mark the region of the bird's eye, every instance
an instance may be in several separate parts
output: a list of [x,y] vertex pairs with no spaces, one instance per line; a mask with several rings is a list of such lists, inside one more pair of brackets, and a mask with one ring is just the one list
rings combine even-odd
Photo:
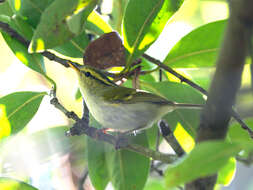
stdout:
[[89,72],[85,72],[85,76],[88,77],[92,76],[91,75],[91,73]]

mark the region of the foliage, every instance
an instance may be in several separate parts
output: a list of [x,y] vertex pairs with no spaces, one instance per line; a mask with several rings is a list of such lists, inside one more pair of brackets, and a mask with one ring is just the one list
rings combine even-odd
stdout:
[[[100,1],[94,0],[36,0],[32,1],[14,0],[8,0],[0,6],[0,21],[8,24],[21,35],[30,42],[29,47],[22,43],[0,28],[4,40],[14,54],[20,62],[46,79],[49,83],[56,85],[44,65],[44,56],[40,53],[46,50],[56,52],[60,57],[77,58],[82,58],[86,48],[91,40],[105,33],[116,30],[122,39],[126,50],[126,70],[131,70],[135,68],[131,63],[137,59],[142,59],[142,68],[147,71],[145,75],[140,77],[140,85],[142,89],[152,92],[176,102],[205,104],[204,96],[194,88],[182,83],[166,71],[162,72],[162,83],[159,79],[159,69],[142,56],[157,40],[167,23],[184,4],[184,0],[113,0],[113,12],[108,24],[100,13],[96,10],[96,6],[100,5]],[[116,150],[110,145],[88,138],[76,142],[84,145],[80,159],[87,165],[92,184],[98,190],[104,190],[110,181],[116,190],[143,190],[175,188],[197,178],[213,174],[219,172],[219,184],[229,185],[235,171],[236,163],[234,158],[241,150],[249,154],[253,149],[249,135],[236,124],[232,123],[226,141],[216,141],[203,143],[195,146],[195,140],[200,117],[199,110],[178,110],[163,117],[170,125],[176,138],[187,153],[185,156],[172,165],[165,165],[166,169],[165,176],[158,180],[150,177],[150,159],[142,155],[126,150]],[[206,74],[206,69],[213,69],[220,45],[223,37],[226,20],[219,20],[199,27],[190,32],[175,44],[162,62],[178,71],[191,80],[200,84],[205,88],[209,87],[210,79],[210,74]],[[0,144],[3,148],[11,138],[15,138],[14,134],[23,133],[28,123],[34,116],[41,105],[43,97],[47,95],[44,91],[38,92],[24,91],[9,94],[0,98]],[[156,140],[156,125],[141,134],[131,137],[131,142],[154,149]],[[11,189],[37,189],[25,183],[7,178],[0,178],[0,188],[7,186]],[[103,124],[99,124],[91,117],[90,125],[101,129]],[[132,78],[128,78],[124,85],[132,86]],[[247,120],[248,124],[252,126],[252,117]],[[4,156],[0,151],[0,158]],[[56,132],[63,134],[62,130]],[[68,143],[64,140],[64,146]],[[194,68],[197,72],[192,71]]]

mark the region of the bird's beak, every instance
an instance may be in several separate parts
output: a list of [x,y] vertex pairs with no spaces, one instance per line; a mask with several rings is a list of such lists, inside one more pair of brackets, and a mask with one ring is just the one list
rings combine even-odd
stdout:
[[78,72],[80,72],[80,69],[82,65],[80,65],[76,63],[68,61],[67,60],[68,65],[72,68]]

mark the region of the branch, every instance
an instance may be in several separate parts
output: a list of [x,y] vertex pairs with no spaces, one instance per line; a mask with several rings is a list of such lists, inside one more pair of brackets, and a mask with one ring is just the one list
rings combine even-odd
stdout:
[[[85,115],[81,120],[74,112],[70,112],[63,107],[58,101],[57,98],[53,98],[50,102],[58,109],[62,111],[68,118],[71,118],[76,121],[75,127],[72,127],[70,131],[68,131],[67,135],[79,135],[83,133],[84,133],[88,136],[92,137],[94,139],[106,142],[111,144],[117,146],[118,139],[116,139],[113,135],[105,134],[100,130],[93,127],[89,127]],[[124,148],[138,153],[139,153],[145,156],[153,158],[155,160],[159,160],[166,163],[170,163],[174,162],[177,158],[177,156],[173,155],[163,154],[141,146],[134,144],[130,144],[132,145],[128,145]],[[6,23],[0,21],[0,28],[5,32],[20,42],[28,48],[30,41],[26,39],[13,29]],[[70,63],[79,64],[73,62],[69,60],[63,59],[59,57],[48,51],[43,51],[45,52],[41,53],[44,57],[46,57],[50,60],[57,62],[66,67],[69,67],[69,64],[66,62],[72,62]],[[87,110],[85,107],[83,109]],[[86,113],[85,110],[84,113]]]
[[[230,17],[229,17],[224,39],[217,61],[217,67],[209,92],[207,102],[202,112],[202,115],[197,136],[197,142],[202,142],[208,140],[224,139],[227,133],[228,125],[232,112],[232,107],[235,101],[236,94],[240,86],[242,72],[244,65],[246,56],[248,52],[249,44],[251,37],[253,21],[253,0],[230,0]],[[205,189],[209,190],[213,189],[216,182],[217,175],[198,179],[186,185],[186,190],[196,190]]]
[[[13,38],[14,38],[20,42],[28,49],[30,42],[31,41],[27,40],[21,35],[16,31],[9,26],[8,24],[1,21],[0,22],[0,28],[9,35]],[[75,62],[73,62],[70,60],[63,59],[59,57],[48,51],[45,51],[41,53],[44,57],[48,58],[49,60],[57,62],[66,67],[69,67],[69,64],[67,62],[73,63]],[[74,63],[76,64],[78,64],[78,63]]]
[[[52,104],[58,109],[64,113],[67,117],[72,119],[76,121],[74,125],[67,133],[68,136],[78,135],[85,134],[90,137],[96,140],[102,141],[113,145],[117,148],[118,147],[122,147],[125,149],[136,152],[150,158],[150,157],[155,160],[159,160],[165,163],[172,163],[176,161],[178,157],[176,155],[166,154],[161,153],[136,144],[128,144],[120,135],[120,139],[112,135],[103,133],[103,130],[92,127],[88,125],[87,120],[84,115],[82,119],[80,119],[74,112],[70,112],[65,109],[59,102],[55,96],[50,102]],[[87,110],[84,106],[84,109],[86,111],[85,115],[87,115]]]
[[[16,31],[9,26],[9,24],[5,23],[0,21],[0,29],[8,34],[13,38],[19,41],[20,42],[28,49],[30,42],[30,41],[26,39]],[[65,67],[69,67],[69,66],[68,62],[76,65],[80,65],[79,63],[73,62],[73,61],[61,58],[52,53],[48,51],[45,51],[41,53],[40,54],[52,61],[59,63]],[[134,75],[135,73],[136,68],[132,70],[125,73],[116,74],[107,72],[105,74],[115,79],[115,82],[122,79],[123,78],[128,78]],[[154,71],[156,71],[156,68],[155,70],[145,71],[140,71],[140,73],[138,74],[143,75],[148,74]],[[133,66],[139,65],[141,63],[141,59],[137,59],[132,65]]]
[[166,121],[160,120],[158,124],[158,126],[160,130],[162,135],[166,141],[172,148],[174,150],[178,157],[182,157],[185,153],[185,152],[173,134],[173,133],[170,128],[168,124],[168,123],[164,122]]
[[[203,88],[197,84],[181,75],[171,68],[164,64],[160,61],[146,54],[143,54],[143,57],[149,61],[157,65],[161,68],[172,74],[177,77],[177,78],[181,80],[181,82],[185,82],[186,83],[192,87],[205,95],[208,95],[208,92]],[[253,138],[253,132],[246,124],[241,118],[238,113],[234,110],[232,110],[232,113],[231,113],[234,118],[241,126],[244,129],[248,132],[251,138]]]
[[146,54],[141,55],[146,59],[152,63],[157,65],[161,68],[170,73],[179,79],[180,79],[181,82],[185,82],[186,83],[195,89],[206,95],[207,95],[207,91],[203,88],[192,81],[186,78],[174,70],[170,67],[164,64],[160,61],[159,60],[152,57]]

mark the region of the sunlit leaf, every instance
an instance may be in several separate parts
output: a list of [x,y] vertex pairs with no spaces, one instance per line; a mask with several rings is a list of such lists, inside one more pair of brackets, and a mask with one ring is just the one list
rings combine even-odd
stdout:
[[193,180],[197,178],[202,177],[213,174],[223,167],[228,161],[230,157],[236,155],[243,147],[239,144],[233,144],[222,141],[211,141],[205,142],[195,145],[197,146],[191,151],[189,155],[186,156],[181,160],[167,169],[165,175],[166,187],[174,187],[179,185]]
[[195,145],[195,141],[194,140],[190,135],[182,126],[180,123],[177,123],[177,125],[174,131],[174,135],[181,146],[185,151],[186,152],[188,153],[189,152],[193,149]]
[[126,8],[123,23],[123,31],[124,43],[126,48],[130,53],[127,59],[128,66],[131,62],[131,61],[144,52],[158,37],[162,31],[165,25],[169,19],[179,8],[184,0],[171,0],[173,1],[165,0],[130,0]]
[[17,92],[5,96],[1,98],[0,99],[0,104],[1,124],[2,124],[0,132],[1,132],[0,137],[8,136],[8,135],[17,133],[25,127],[27,123],[31,120],[37,111],[43,98],[46,94],[45,92]]
[[103,35],[101,34],[112,32],[112,29],[110,25],[104,21],[104,19],[95,11],[94,11],[88,16],[87,21],[85,24],[85,28],[89,30],[95,34],[98,35]]
[[4,177],[0,177],[0,189],[5,190],[38,190],[38,189],[24,182],[20,181],[10,178]]
[[48,6],[42,14],[41,17],[40,22],[37,27],[30,45],[28,50],[31,52],[41,52],[46,49],[55,47],[63,44],[81,32],[84,24],[84,22],[95,5],[96,0],[82,0],[84,1],[74,0],[70,1],[68,0],[56,0]]
[[233,157],[231,157],[222,169],[219,171],[218,176],[217,183],[227,186],[231,183],[235,174],[236,170],[236,159]]
[[226,23],[225,19],[221,21],[218,21],[207,24],[200,27],[194,30],[182,38],[171,50],[165,59],[164,63],[172,67],[177,68],[190,68],[209,67],[214,66],[218,51],[223,37],[224,30]]
[[97,0],[82,0],[81,2],[76,9],[72,15],[67,17],[67,23],[70,30],[72,32],[75,34],[80,34],[82,31],[85,21],[94,8],[97,3]]
[[23,18],[30,24],[34,27],[36,27],[39,22],[41,14],[54,0],[42,0],[44,1],[38,0],[24,0],[8,0],[9,3],[14,13],[22,17]]
[[[30,68],[35,71],[40,73],[41,74],[45,75],[45,71],[43,59],[42,55],[36,54],[29,54],[26,46],[8,34],[4,32],[2,32],[3,37],[8,45],[16,56],[22,63]],[[1,15],[0,17],[0,21],[2,21],[9,24],[12,28],[18,31],[20,27],[16,25],[17,19],[13,19],[9,17]],[[33,30],[27,26],[29,25],[23,25],[23,30],[31,32],[29,31]]]

